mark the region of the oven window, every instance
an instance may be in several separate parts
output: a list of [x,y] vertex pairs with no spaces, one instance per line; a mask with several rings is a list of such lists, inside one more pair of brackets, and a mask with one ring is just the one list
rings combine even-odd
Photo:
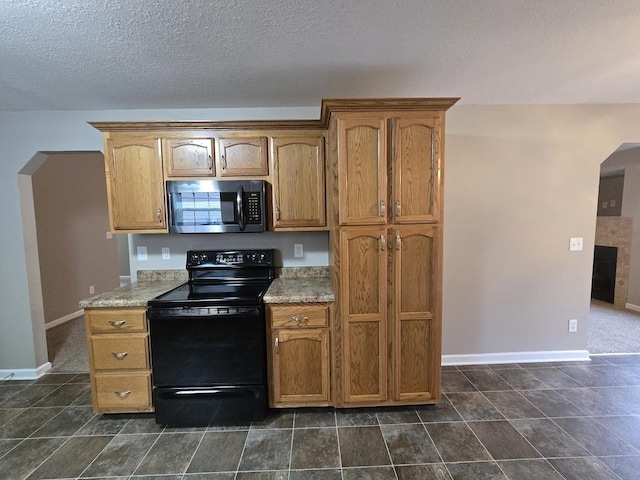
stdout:
[[259,315],[230,315],[195,317],[170,316],[164,317],[150,313],[150,332],[154,386],[174,386],[223,385],[227,384],[244,385],[262,383],[266,377],[266,340],[264,316],[263,310]]

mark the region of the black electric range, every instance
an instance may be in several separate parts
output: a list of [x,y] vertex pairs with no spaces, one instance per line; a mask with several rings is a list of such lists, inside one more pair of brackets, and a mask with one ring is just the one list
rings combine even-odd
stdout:
[[264,418],[267,408],[266,331],[263,297],[274,277],[274,250],[245,250],[223,251],[200,250],[187,252],[188,282],[148,302],[155,414],[157,423],[172,426],[197,426],[243,424]]

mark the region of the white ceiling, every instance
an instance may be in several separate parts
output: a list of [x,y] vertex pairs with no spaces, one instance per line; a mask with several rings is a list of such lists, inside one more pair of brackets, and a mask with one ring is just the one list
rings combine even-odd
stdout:
[[0,0],[0,111],[318,105],[323,97],[460,96],[466,104],[590,103],[640,103],[640,2],[633,0],[142,0]]

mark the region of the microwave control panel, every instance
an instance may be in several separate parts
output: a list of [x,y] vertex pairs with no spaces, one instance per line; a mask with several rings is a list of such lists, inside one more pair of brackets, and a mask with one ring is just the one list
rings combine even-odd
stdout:
[[245,197],[246,201],[247,219],[247,223],[254,224],[260,224],[262,220],[261,215],[260,203],[261,201],[260,196],[260,192],[247,192]]

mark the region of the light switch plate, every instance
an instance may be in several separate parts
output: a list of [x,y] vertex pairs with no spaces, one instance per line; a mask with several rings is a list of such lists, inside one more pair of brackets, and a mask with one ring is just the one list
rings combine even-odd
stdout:
[[570,240],[569,250],[572,251],[582,251],[583,249],[583,238],[581,237],[571,237]]
[[294,244],[294,257],[297,258],[302,258],[304,255],[303,244]]
[[165,260],[170,259],[170,248],[168,247],[163,247],[162,250],[162,259]]

